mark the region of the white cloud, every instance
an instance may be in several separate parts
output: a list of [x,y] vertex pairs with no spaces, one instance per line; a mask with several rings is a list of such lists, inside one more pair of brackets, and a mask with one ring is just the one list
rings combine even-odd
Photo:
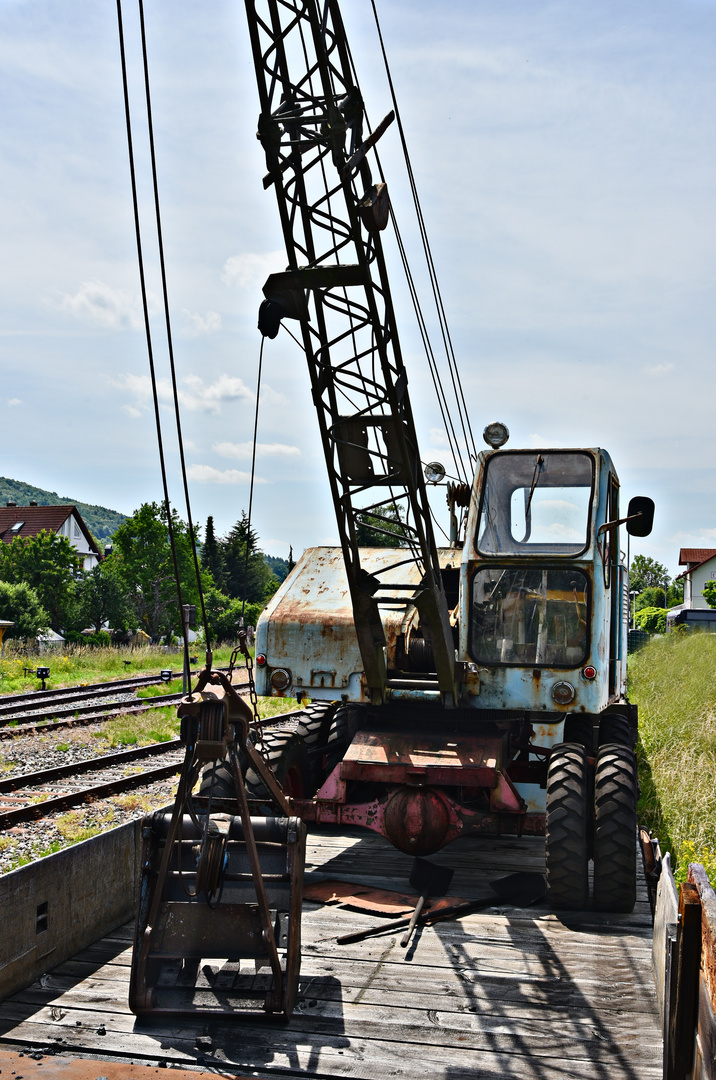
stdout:
[[529,434],[529,442],[531,447],[538,448],[562,448],[565,444],[557,440],[553,437],[547,437],[538,433]]
[[[250,473],[234,469],[220,470],[208,465],[194,464],[189,466],[187,473],[189,480],[199,483],[234,484],[250,482]],[[258,484],[268,483],[263,479],[256,476],[254,482]]]
[[142,414],[141,410],[131,405],[123,405],[123,411],[127,413],[130,417],[135,418],[139,418]]
[[204,314],[190,312],[185,309],[183,313],[184,323],[181,332],[184,337],[196,337],[217,332],[221,327],[221,317],[219,313],[212,311],[208,311]]
[[[251,459],[253,443],[249,442],[240,443],[222,442],[213,445],[212,450],[221,457],[241,459]],[[258,456],[281,457],[291,457],[300,456],[301,451],[298,447],[279,443],[257,443],[256,451]]]
[[182,406],[190,411],[219,412],[222,404],[242,400],[253,400],[255,396],[239,377],[223,374],[212,383],[206,385],[201,377],[194,375],[187,376],[181,381],[187,387],[186,391],[179,390],[179,396]]
[[680,531],[672,535],[666,537],[668,543],[682,547],[711,547],[716,545],[716,528],[710,529],[702,529],[692,532]]
[[[184,410],[208,413],[220,413],[222,404],[242,400],[252,400],[254,396],[239,377],[222,374],[214,382],[206,384],[200,376],[192,374],[181,379],[178,394],[180,404]],[[112,380],[113,385],[130,392],[135,399],[135,409],[145,407],[152,399],[151,381],[149,375],[138,375],[126,373]],[[173,400],[170,380],[161,378],[157,384],[157,391],[160,402],[169,403]]]
[[[75,317],[111,329],[139,329],[144,323],[140,297],[133,297],[126,291],[114,288],[99,280],[82,282],[77,292],[73,295],[61,293],[58,300],[49,302],[60,310],[66,311]],[[159,305],[156,297],[149,295],[150,313],[158,310]]]
[[647,375],[656,377],[663,376],[673,371],[675,367],[674,363],[668,362],[654,365],[646,365],[641,368],[642,372]]
[[17,398],[9,398],[7,402],[8,407],[13,407],[22,404],[21,399]]
[[432,447],[443,449],[444,448],[449,448],[449,441],[444,428],[434,427],[429,428],[429,440]]
[[224,265],[221,277],[223,282],[229,286],[236,286],[240,288],[261,287],[270,273],[283,271],[286,261],[286,253],[282,250],[260,254],[251,252],[229,257]]

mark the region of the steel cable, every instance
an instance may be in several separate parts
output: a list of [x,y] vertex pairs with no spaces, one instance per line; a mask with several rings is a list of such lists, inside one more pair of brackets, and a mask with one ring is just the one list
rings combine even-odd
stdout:
[[210,638],[197,553],[193,520],[191,510],[180,413],[169,305],[157,175],[146,40],[143,0],[138,0],[139,8],[147,117],[158,246],[169,361],[182,480],[184,492],[188,526],[201,611],[202,623],[205,635],[206,649],[210,648]]
[[[152,341],[141,234],[133,143],[122,13],[121,0],[117,0],[118,26],[129,161],[132,193],[134,220],[143,311],[152,389],[156,431],[168,532],[180,615],[183,613],[183,602],[167,478],[157,384]],[[184,641],[185,655],[188,655],[188,642],[185,624],[182,617],[182,634]]]

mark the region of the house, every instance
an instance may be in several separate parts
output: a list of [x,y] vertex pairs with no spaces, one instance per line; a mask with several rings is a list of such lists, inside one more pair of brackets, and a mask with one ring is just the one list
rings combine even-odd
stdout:
[[716,580],[716,549],[692,548],[682,548],[679,557],[679,565],[688,567],[676,578],[684,581],[684,599],[682,604],[669,610],[667,617],[667,630],[680,625],[685,625],[692,629],[698,628],[716,633],[716,609],[710,608],[703,596],[703,590],[707,581]]
[[702,593],[707,581],[716,580],[716,549],[692,548],[681,548],[679,559],[679,565],[688,567],[676,578],[684,580],[684,595],[683,608],[711,610]]
[[33,499],[28,506],[17,506],[13,500],[8,500],[7,505],[0,508],[0,539],[9,544],[17,536],[24,538],[37,536],[42,530],[65,536],[83,558],[83,568],[90,571],[101,559],[99,550],[76,506],[69,504],[53,506],[40,506]]

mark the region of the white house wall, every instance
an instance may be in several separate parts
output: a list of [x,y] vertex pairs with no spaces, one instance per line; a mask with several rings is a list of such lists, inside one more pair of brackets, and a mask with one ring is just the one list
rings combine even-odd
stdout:
[[710,609],[702,594],[705,584],[709,581],[716,580],[716,556],[692,570],[689,576],[691,582],[690,597],[688,588],[689,579],[685,579],[685,606],[697,609]]
[[65,521],[59,530],[59,534],[65,536],[83,557],[83,570],[91,570],[98,562],[98,558],[95,552],[91,548],[77,519],[71,514]]

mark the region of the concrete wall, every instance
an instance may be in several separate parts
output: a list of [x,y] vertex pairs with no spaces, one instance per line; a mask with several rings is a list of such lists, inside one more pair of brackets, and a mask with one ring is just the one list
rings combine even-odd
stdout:
[[0,877],[0,1000],[28,984],[134,916],[141,861],[141,818],[78,844]]

